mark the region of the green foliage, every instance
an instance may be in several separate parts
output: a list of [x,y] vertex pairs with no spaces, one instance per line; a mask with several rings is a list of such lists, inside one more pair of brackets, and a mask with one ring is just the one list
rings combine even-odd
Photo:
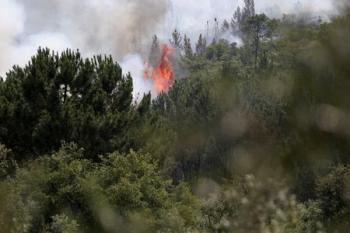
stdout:
[[130,142],[127,135],[128,130],[135,120],[135,113],[132,104],[132,81],[129,75],[123,77],[121,69],[110,57],[99,56],[84,60],[79,53],[68,50],[59,56],[46,49],[39,49],[37,54],[25,68],[16,67],[8,73],[6,81],[1,83],[0,94],[0,139],[3,143],[14,151],[19,159],[30,157],[58,149],[62,141],[74,141],[84,148],[92,156],[101,153],[111,152],[115,150],[128,150]]
[[2,180],[13,174],[14,174],[15,171],[17,167],[17,164],[14,158],[12,151],[6,148],[4,145],[0,144],[0,180]]
[[175,199],[180,195],[192,195],[189,193],[185,194],[186,190],[169,193],[173,189],[168,181],[161,176],[156,164],[149,155],[143,155],[132,152],[126,155],[115,153],[103,158],[101,163],[93,163],[83,158],[84,152],[73,144],[67,144],[58,152],[49,157],[43,157],[34,161],[26,167],[18,170],[16,177],[0,184],[2,189],[8,188],[7,195],[1,195],[1,201],[7,205],[2,205],[1,225],[6,226],[7,232],[48,232],[56,233],[90,232],[91,228],[99,232],[110,232],[111,227],[120,228],[117,219],[128,224],[138,215],[144,220],[147,229],[151,229],[170,214],[174,212],[177,218],[183,222],[185,227],[194,221],[191,212],[192,197]]
[[108,196],[109,202],[117,206],[122,213],[130,209],[139,209],[146,208],[154,211],[165,207],[170,204],[167,203],[168,195],[166,189],[169,184],[161,177],[154,162],[152,162],[149,155],[140,155],[133,152],[127,155],[112,154],[107,157],[102,159],[102,163],[96,174],[97,178],[97,184],[101,186],[104,196]]
[[72,220],[71,220],[65,215],[57,215],[53,217],[52,218],[52,222],[44,231],[44,233],[78,233],[79,231],[79,226],[76,221]]
[[244,178],[238,180],[217,193],[212,193],[209,199],[206,200],[203,208],[204,216],[203,220],[210,232],[296,232],[315,232],[323,232],[323,228],[321,224],[321,212],[316,203],[310,203],[306,205],[301,204],[296,201],[294,196],[289,194],[288,190],[284,188],[280,185],[270,181],[260,182],[253,176],[249,175]]
[[317,198],[320,203],[320,207],[322,208],[325,219],[329,219],[335,217],[343,212],[348,211],[347,209],[349,205],[349,199],[347,195],[347,186],[350,178],[350,174],[349,167],[340,166],[333,169],[330,173],[323,177],[320,177],[317,181],[316,188],[316,192]]
[[[238,8],[231,23],[224,21],[223,32],[239,35],[243,42],[242,46],[218,38],[208,45],[205,36],[200,35],[194,50],[188,37],[175,30],[171,42],[176,51],[172,59],[177,79],[170,90],[153,99],[149,93],[137,104],[132,102],[132,83],[130,75],[122,75],[121,67],[110,57],[97,56],[91,59],[82,59],[80,53],[68,50],[60,55],[41,48],[26,67],[14,67],[0,83],[0,188],[0,231],[14,233],[143,232],[173,233],[192,232],[281,232],[294,233],[347,232],[349,228],[349,144],[350,134],[349,111],[349,47],[346,43],[349,36],[350,16],[346,12],[326,23],[289,16],[273,20],[262,14],[256,15],[254,1],[246,0],[244,8]],[[152,66],[158,62],[160,53],[158,37],[154,36],[149,61]]]
[[200,56],[203,55],[206,49],[206,39],[202,36],[204,35],[200,34],[198,41],[196,45],[196,54]]

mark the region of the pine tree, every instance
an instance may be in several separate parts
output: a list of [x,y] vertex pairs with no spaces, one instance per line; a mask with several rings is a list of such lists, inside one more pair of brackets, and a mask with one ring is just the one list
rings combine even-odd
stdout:
[[226,20],[225,19],[222,25],[221,30],[223,32],[224,32],[228,31],[230,27],[230,25],[228,21]]
[[237,33],[241,31],[244,24],[248,18],[255,16],[255,4],[254,0],[244,0],[244,6],[242,10],[240,6],[238,6],[231,20],[231,26],[233,30],[234,33]]
[[234,21],[240,24],[242,21],[242,14],[241,9],[238,5],[238,7],[235,13],[234,14],[234,18],[233,16]]
[[132,126],[135,119],[134,109],[132,105],[132,78],[128,75],[124,76],[120,67],[110,56],[97,56],[92,59],[83,59],[79,52],[68,50],[59,55],[53,53],[48,49],[39,49],[38,52],[24,68],[16,67],[8,73],[6,81],[0,83],[0,141],[22,158],[39,154],[50,152],[59,148],[62,141],[75,142],[86,150],[88,154],[96,156],[107,152],[129,150],[128,146],[132,143],[128,137],[128,130]]
[[192,44],[191,46],[190,38],[188,38],[185,34],[184,39],[184,51],[185,55],[187,58],[191,58],[193,55]]
[[245,23],[243,30],[246,36],[246,40],[248,41],[252,48],[254,60],[254,67],[257,68],[258,64],[258,60],[261,49],[261,41],[265,38],[268,33],[268,26],[269,18],[264,14],[259,14],[261,15],[256,15],[249,18],[247,20]]
[[251,17],[255,15],[255,5],[254,0],[244,0],[244,2],[245,6],[244,6],[242,14],[243,20],[244,20],[249,17]]
[[157,35],[154,35],[153,38],[149,59],[149,62],[154,68],[159,62],[161,54],[159,42]]
[[204,53],[206,49],[206,40],[207,39],[203,38],[202,34],[200,34],[198,41],[196,45],[196,54],[200,56],[202,56]]
[[177,49],[181,50],[182,48],[182,37],[181,35],[177,30],[176,28],[172,34],[172,39],[170,41],[171,45],[176,49]]

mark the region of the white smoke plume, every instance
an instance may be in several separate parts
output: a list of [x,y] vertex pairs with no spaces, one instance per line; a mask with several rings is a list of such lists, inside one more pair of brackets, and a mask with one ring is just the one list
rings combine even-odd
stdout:
[[14,62],[18,62],[13,59],[14,51],[16,48],[16,36],[23,32],[24,26],[23,24],[24,20],[24,12],[23,8],[19,5],[10,0],[3,0],[0,5],[0,52],[0,74],[7,70]]
[[[200,32],[204,35],[207,33],[207,21],[209,24],[209,34],[213,31],[215,24],[214,19],[216,18],[221,24],[225,19],[230,20],[232,17],[234,12],[238,6],[244,6],[244,0],[200,0],[202,1],[194,0],[171,0],[172,12],[169,17],[171,17],[171,28],[175,27],[184,32],[192,39],[197,39]],[[336,13],[336,4],[342,1],[332,0],[255,0],[255,4],[257,13],[265,13],[271,17],[281,17],[285,14],[297,14],[308,13],[325,18],[327,18]]]
[[124,71],[125,72],[129,72],[133,78],[134,92],[134,99],[138,101],[142,99],[143,95],[144,94],[151,93],[153,97],[154,95],[155,97],[156,93],[153,87],[153,83],[149,80],[144,79],[144,68],[145,68],[143,59],[142,58],[139,54],[130,54],[126,56],[125,56],[121,62],[120,64]]
[[74,0],[16,0],[22,3],[26,12],[25,33],[35,33],[45,31],[59,32],[67,36],[74,47],[79,47],[82,51],[98,53],[111,53],[119,59],[130,52],[143,48],[142,44],[150,38],[159,23],[163,21],[168,8],[168,0],[86,0],[82,1]]
[[[217,18],[220,23],[225,19],[230,19],[237,6],[242,4],[243,0],[116,0],[6,0],[0,0],[0,76],[4,77],[6,72],[15,64],[24,65],[36,51],[39,46],[48,47],[56,51],[61,51],[67,48],[78,49],[86,56],[90,56],[94,54],[112,54],[123,66],[126,72],[130,71],[135,79],[135,94],[150,91],[149,84],[142,81],[143,59],[149,50],[149,44],[153,34],[157,34],[162,40],[167,41],[172,31],[176,28],[181,32],[187,34],[194,43],[200,33],[205,34],[207,30],[207,22],[213,25],[213,19]],[[289,1],[285,0],[256,0],[257,12],[265,11],[272,16],[280,16],[284,13],[291,13],[301,11],[312,11],[318,14],[327,15],[334,13],[335,9],[332,4],[334,0],[324,0],[320,1],[312,0]]]
[[146,46],[165,18],[169,7],[169,2],[165,0],[86,0],[82,1],[74,0],[0,0],[0,75],[2,76],[15,64],[24,65],[36,51],[39,46],[48,47],[56,51],[61,51],[67,48],[78,49],[86,56],[90,56],[94,54],[111,54],[120,62],[128,53],[142,53]]

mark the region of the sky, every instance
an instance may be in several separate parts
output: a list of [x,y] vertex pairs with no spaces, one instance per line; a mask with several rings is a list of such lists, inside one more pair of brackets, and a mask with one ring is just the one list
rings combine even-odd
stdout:
[[[238,6],[242,6],[244,1],[242,0],[200,0],[201,4],[198,4],[199,0],[172,0],[169,20],[171,23],[171,28],[177,27],[180,28],[188,34],[197,36],[198,32],[205,33],[206,31],[206,23],[209,19],[209,24],[214,24],[213,18],[217,18],[222,22],[223,20],[232,18],[233,13]],[[257,13],[265,13],[271,17],[280,17],[284,14],[294,14],[306,12],[310,12],[325,19],[336,12],[334,0],[255,0],[255,2]]]
[[[67,48],[79,49],[85,57],[95,54],[112,54],[114,58],[122,64],[126,71],[130,71],[135,78],[141,76],[143,63],[142,55],[147,54],[152,36],[156,33],[162,40],[167,41],[172,31],[176,28],[183,33],[187,34],[193,41],[198,37],[199,33],[207,33],[206,25],[208,20],[212,28],[214,18],[218,18],[221,23],[225,19],[230,19],[238,5],[242,5],[244,0],[126,0],[5,0],[0,0],[0,76],[5,77],[5,73],[15,64],[24,65],[36,51],[39,46],[48,47],[56,51],[61,51]],[[336,13],[335,0],[256,0],[257,12],[264,12],[273,17],[280,17],[283,13],[287,14],[305,12],[311,12],[317,16],[327,17]],[[145,85],[139,80],[135,80],[141,87]]]

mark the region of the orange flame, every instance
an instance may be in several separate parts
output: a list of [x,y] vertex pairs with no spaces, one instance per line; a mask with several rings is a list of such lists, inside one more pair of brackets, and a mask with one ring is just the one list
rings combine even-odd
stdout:
[[144,76],[145,74],[145,78],[151,78],[154,82],[154,87],[157,93],[167,92],[173,84],[174,82],[174,73],[170,58],[172,54],[173,50],[170,46],[166,44],[162,44],[161,47],[162,54],[158,65],[154,68],[152,67],[148,64],[146,64],[145,71]]

